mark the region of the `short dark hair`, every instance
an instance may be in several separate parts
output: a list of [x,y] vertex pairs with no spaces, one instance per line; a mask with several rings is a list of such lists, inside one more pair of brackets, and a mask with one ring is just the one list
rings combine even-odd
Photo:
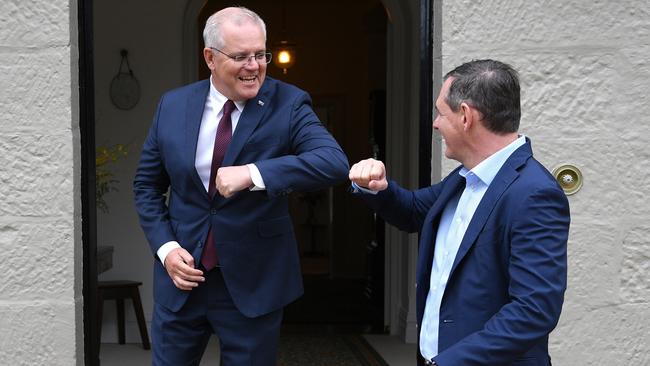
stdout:
[[453,111],[457,112],[464,101],[478,110],[482,115],[485,127],[492,132],[499,134],[509,133],[518,131],[521,114],[520,99],[520,87],[517,71],[507,64],[498,61],[486,59],[487,60],[474,60],[463,64],[446,74],[444,79],[453,78],[446,99],[447,103]]

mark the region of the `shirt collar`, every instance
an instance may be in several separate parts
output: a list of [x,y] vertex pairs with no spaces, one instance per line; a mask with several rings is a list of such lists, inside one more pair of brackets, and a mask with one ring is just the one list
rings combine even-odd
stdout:
[[[215,108],[214,110],[218,112],[222,111],[223,108],[228,99],[228,98],[219,92],[215,87],[213,83],[213,78],[214,77],[210,76],[210,88],[209,97]],[[246,103],[245,101],[237,101],[239,102],[234,102],[237,109],[240,113],[243,110]]]
[[526,137],[520,134],[518,138],[477,165],[471,171],[462,166],[461,170],[458,173],[467,180],[467,184],[472,183],[470,180],[477,180],[482,182],[488,187],[498,172],[513,152],[526,143]]

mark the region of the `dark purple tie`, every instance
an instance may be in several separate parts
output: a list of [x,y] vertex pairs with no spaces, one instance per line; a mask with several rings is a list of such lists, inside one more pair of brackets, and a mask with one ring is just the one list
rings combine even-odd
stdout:
[[[213,152],[210,178],[209,179],[208,192],[211,202],[216,192],[216,187],[215,180],[217,171],[221,165],[226,151],[232,137],[232,129],[231,114],[235,108],[235,104],[229,99],[223,107],[223,115],[219,123],[216,134]],[[214,268],[218,262],[218,258],[215,245],[212,225],[209,230],[201,258],[201,262],[204,268],[208,271]]]

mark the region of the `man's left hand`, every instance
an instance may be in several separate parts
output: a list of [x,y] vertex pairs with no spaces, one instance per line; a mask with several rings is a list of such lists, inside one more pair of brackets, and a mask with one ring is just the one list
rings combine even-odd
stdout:
[[215,180],[216,188],[222,197],[228,198],[240,191],[250,187],[253,183],[251,178],[249,168],[245,165],[240,166],[219,167]]

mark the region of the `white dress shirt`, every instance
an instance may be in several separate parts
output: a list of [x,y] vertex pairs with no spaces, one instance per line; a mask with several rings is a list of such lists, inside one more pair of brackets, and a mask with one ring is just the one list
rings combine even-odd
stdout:
[[426,301],[423,319],[420,329],[420,352],[425,359],[430,360],[438,354],[439,322],[441,302],[455,257],[468,226],[481,200],[495,176],[513,152],[525,143],[525,136],[520,134],[519,138],[481,162],[470,171],[463,167],[458,173],[466,179],[466,186],[462,193],[455,196],[448,202],[443,211],[437,233],[431,271],[429,292]]
[[[195,167],[207,193],[208,189],[211,172],[212,158],[216,133],[220,120],[223,115],[223,108],[228,98],[217,91],[212,82],[212,77],[210,77],[210,90],[204,108],[197,144],[195,159]],[[253,183],[251,190],[261,190],[265,189],[264,181],[257,167],[253,164],[247,164]],[[232,132],[234,134],[236,128],[240,117],[246,103],[245,101],[234,101],[236,107],[231,114]],[[164,244],[158,249],[157,254],[163,264],[165,263],[165,259],[169,252],[174,249],[180,247],[179,243],[175,241],[171,241]]]

